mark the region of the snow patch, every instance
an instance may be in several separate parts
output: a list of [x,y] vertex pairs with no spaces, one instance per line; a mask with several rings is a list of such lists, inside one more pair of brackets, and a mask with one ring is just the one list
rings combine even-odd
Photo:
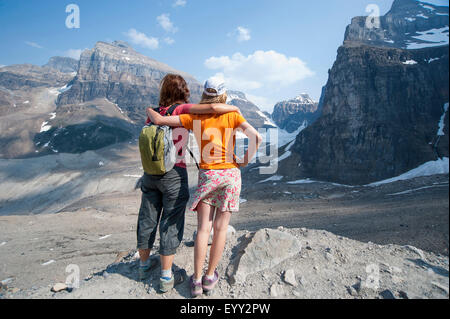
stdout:
[[279,181],[283,179],[284,177],[279,175],[275,175],[273,176],[272,176],[268,178],[258,182],[258,183],[262,183],[270,181]]
[[425,43],[421,42],[420,43],[416,42],[411,42],[407,44],[407,49],[417,49],[444,45],[449,43],[449,35],[448,37],[449,28],[448,26],[441,28],[437,29],[433,29],[426,31],[420,32],[416,32],[420,35],[412,37],[418,40],[425,41]]
[[447,111],[448,111],[449,103],[446,103],[444,106],[444,112],[440,119],[438,132],[437,133],[438,136],[444,136],[445,134],[444,132],[445,124],[444,122]]
[[409,194],[416,191],[426,189],[437,187],[447,187],[448,185],[449,184],[445,185],[438,185],[426,186],[414,189],[412,189],[396,193],[386,195],[389,196],[395,196],[400,195]]
[[439,174],[449,174],[449,157],[445,157],[434,161],[430,161],[421,165],[420,166],[401,175],[388,179],[381,181],[375,182],[365,186],[377,186],[404,180],[412,179],[417,177],[428,176]]
[[47,122],[43,122],[41,126],[40,133],[48,131],[51,129],[51,126],[47,124],[49,123]]

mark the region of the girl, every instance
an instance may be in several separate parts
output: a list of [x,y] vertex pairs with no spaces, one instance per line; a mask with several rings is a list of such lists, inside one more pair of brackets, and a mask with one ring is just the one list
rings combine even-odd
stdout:
[[[241,180],[240,167],[244,167],[251,161],[262,140],[260,135],[239,113],[235,112],[218,115],[195,115],[185,114],[178,116],[163,117],[151,109],[146,110],[152,122],[157,125],[166,125],[174,127],[180,126],[193,131],[201,151],[201,160],[198,184],[191,209],[197,212],[198,226],[194,252],[194,273],[190,280],[192,297],[196,297],[205,292],[210,293],[220,279],[216,269],[221,258],[225,244],[227,230],[232,213],[239,211],[239,199],[241,188]],[[201,103],[225,103],[227,96],[224,84],[217,80],[211,79],[206,82]],[[236,129],[242,129],[249,139],[249,147],[242,162],[234,154]],[[212,227],[214,227],[213,241],[211,247],[208,268],[205,274],[202,278],[202,272],[207,252],[208,240]]]
[[[140,259],[139,276],[141,281],[147,279],[152,268],[156,266],[157,260],[149,258],[150,252],[155,240],[158,224],[160,232],[160,259],[161,265],[160,292],[166,292],[184,279],[180,273],[172,274],[172,266],[175,253],[183,237],[185,210],[189,198],[188,177],[184,159],[182,156],[173,169],[163,176],[155,176],[144,174],[141,180],[142,197],[137,226],[137,247],[139,251]],[[180,75],[168,74],[162,79],[160,92],[159,111],[164,116],[169,109],[174,115],[185,114],[204,114],[208,113],[217,114],[238,111],[237,107],[221,104],[188,104],[190,93],[186,82]],[[174,141],[180,156],[187,139],[188,133],[185,129],[185,134],[181,134]]]

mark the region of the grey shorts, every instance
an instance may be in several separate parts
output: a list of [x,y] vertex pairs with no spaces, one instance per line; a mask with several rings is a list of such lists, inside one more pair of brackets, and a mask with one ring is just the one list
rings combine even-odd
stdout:
[[157,176],[145,174],[141,185],[142,195],[141,206],[139,212],[137,230],[137,249],[152,249],[155,241],[157,230],[159,224],[160,240],[160,255],[166,256],[175,254],[182,240],[184,232],[185,216],[186,206],[189,200],[188,174],[185,168],[176,167],[162,176]]

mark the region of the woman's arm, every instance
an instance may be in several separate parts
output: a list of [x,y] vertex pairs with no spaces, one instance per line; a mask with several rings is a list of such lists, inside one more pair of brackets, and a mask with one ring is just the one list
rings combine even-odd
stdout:
[[259,147],[262,142],[262,138],[261,136],[255,128],[247,122],[243,122],[239,127],[249,139],[249,146],[243,160],[243,163],[239,163],[240,167],[246,167],[250,162],[256,154],[257,151]]
[[164,126],[164,125],[172,127],[181,127],[182,125],[181,121],[179,116],[163,116],[151,108],[147,108],[147,114],[153,124],[158,125]]
[[225,104],[215,103],[213,104],[196,104],[192,105],[188,112],[191,114],[223,114],[232,112],[236,112],[240,113],[240,111],[238,107],[231,105]]

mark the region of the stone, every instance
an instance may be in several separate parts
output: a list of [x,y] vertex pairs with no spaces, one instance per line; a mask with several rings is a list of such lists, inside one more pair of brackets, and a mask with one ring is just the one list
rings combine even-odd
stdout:
[[270,288],[270,296],[275,298],[280,297],[283,295],[284,291],[282,286],[278,284],[273,284]]
[[231,284],[240,283],[244,282],[249,274],[252,274],[263,270],[272,268],[287,259],[299,253],[301,249],[301,244],[295,237],[287,233],[276,230],[268,229],[261,229],[255,233],[251,238],[243,239],[237,248],[238,252],[230,263],[227,269],[227,275]]
[[58,292],[63,291],[68,289],[66,288],[68,288],[66,284],[62,283],[56,283],[51,289],[52,292]]
[[296,287],[298,284],[296,279],[294,270],[293,269],[289,269],[285,271],[283,277],[284,282],[285,282],[290,285]]
[[384,299],[396,299],[393,293],[389,290],[385,290],[381,292],[380,291],[380,296]]

